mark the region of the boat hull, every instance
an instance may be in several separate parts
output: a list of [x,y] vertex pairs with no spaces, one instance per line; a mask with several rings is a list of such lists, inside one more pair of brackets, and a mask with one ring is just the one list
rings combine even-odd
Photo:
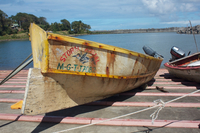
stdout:
[[149,81],[154,77],[155,73],[153,73],[150,75],[139,78],[123,79],[101,77],[83,76],[77,75],[55,74],[56,73],[41,74],[41,70],[36,68],[31,68],[29,71],[27,85],[25,95],[25,99],[23,103],[22,114],[33,115],[45,113],[53,111],[67,108],[79,105],[106,98],[118,93],[130,90],[136,88]]
[[[200,58],[200,53],[195,53],[195,54],[188,56],[172,62],[169,62],[164,64],[165,68],[169,71],[170,74],[176,77],[184,79],[189,81],[193,81],[199,83],[200,83],[200,66],[198,62],[199,62]],[[196,65],[191,65],[193,64],[198,64]]]
[[71,37],[54,34],[45,32],[35,24],[31,24],[30,29],[30,37],[33,54],[34,68],[29,70],[29,74],[25,94],[22,110],[22,114],[32,115],[44,113],[66,108],[87,103],[105,98],[121,92],[127,91],[138,87],[148,82],[154,77],[160,66],[163,59],[153,57],[139,53],[116,47],[94,42]]

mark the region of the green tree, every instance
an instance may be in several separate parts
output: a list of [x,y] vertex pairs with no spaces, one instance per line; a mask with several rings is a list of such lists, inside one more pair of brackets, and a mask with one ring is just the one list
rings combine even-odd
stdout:
[[61,24],[56,22],[52,23],[51,22],[50,30],[55,31],[53,32],[57,31],[61,31]]
[[74,33],[77,34],[79,31],[79,22],[77,21],[73,21],[71,25],[71,27]]
[[8,16],[8,15],[1,10],[0,11],[0,34],[1,36],[6,34],[10,34],[9,35],[13,33],[15,31],[11,29],[12,21]]
[[71,28],[70,23],[68,20],[64,19],[61,20],[62,24],[61,30],[62,29],[63,30],[67,30],[68,32]]
[[31,14],[27,14],[27,20],[28,18],[30,22],[33,23],[33,22],[37,24],[39,24],[39,17],[38,19],[35,15]]
[[1,10],[0,11],[0,22],[2,30],[3,32],[5,30],[6,26],[6,22],[8,18],[8,15]]
[[9,26],[8,28],[9,25],[9,22],[8,15],[1,10],[0,11],[0,35],[5,35],[7,30],[8,30]]
[[8,18],[13,22],[11,23],[17,23],[16,19],[15,21],[15,16],[11,15],[12,16]]
[[81,21],[75,21],[70,24],[70,23],[68,20],[64,19],[61,20],[61,23],[56,23],[58,22],[53,23],[52,22],[50,26],[45,17],[39,17],[39,18],[32,14],[22,13],[20,12],[15,15],[16,16],[12,15],[11,17],[8,17],[8,15],[2,11],[0,9],[0,35],[10,34],[17,33],[18,31],[17,29],[13,29],[11,28],[12,24],[14,24],[18,23],[18,24],[22,30],[23,29],[24,31],[28,31],[30,24],[31,23],[35,23],[45,30],[60,31],[69,31],[69,33],[73,33],[78,34],[87,32],[88,33],[89,33],[89,29],[91,29],[90,25],[85,24]]
[[20,12],[15,15],[17,16],[12,16],[12,20],[17,22],[20,26],[20,27],[26,31],[28,31],[30,24],[30,23],[34,23],[39,24],[39,19],[35,16],[31,14],[23,13]]
[[40,17],[38,18],[39,24],[43,25],[47,25],[49,23],[47,22],[45,17]]
[[91,29],[90,25],[85,24],[81,21],[76,21],[72,22],[71,26],[74,33],[77,34],[83,33],[89,31],[89,29]]
[[50,26],[48,22],[47,22],[45,17],[39,17],[38,19],[40,27],[45,30],[49,30]]
[[18,23],[20,27],[21,28],[25,30],[27,30],[28,26],[27,28],[28,24],[27,25],[28,21],[29,21],[27,15],[28,17],[28,14],[19,12],[19,13],[16,14],[16,16],[13,16],[12,19]]
[[86,24],[83,24],[83,28],[86,32],[87,31],[88,34],[89,32],[89,31],[91,28],[91,26]]

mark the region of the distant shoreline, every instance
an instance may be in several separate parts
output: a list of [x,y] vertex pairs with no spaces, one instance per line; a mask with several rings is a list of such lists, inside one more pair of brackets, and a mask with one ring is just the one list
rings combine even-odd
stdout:
[[20,40],[18,41],[23,40],[28,40],[28,38],[22,38],[20,39],[4,39],[0,40],[0,42],[7,41],[15,41]]
[[[159,28],[155,29],[157,28],[140,29],[127,29],[111,30],[99,30],[91,31],[91,34],[70,34],[72,35],[68,34],[69,35],[64,34],[67,36],[73,37],[78,36],[87,35],[102,34],[120,34],[135,33],[155,33],[170,32],[175,32],[181,34],[187,33],[188,35],[188,32],[183,31],[182,33],[183,29],[187,29],[184,27],[172,27],[168,28]],[[0,42],[4,41],[8,41],[23,40],[28,40],[28,36],[27,38],[22,37],[24,38],[18,38],[14,39],[10,38],[6,39],[0,39]],[[191,29],[189,29],[190,32],[189,33],[191,34]],[[193,28],[196,29],[196,28],[197,27]],[[196,32],[199,33],[200,33],[200,32]]]
[[181,29],[183,28],[181,27],[171,27],[169,28],[157,28],[141,29],[127,29],[111,30],[102,30],[90,31],[93,33],[97,33],[104,34],[102,33],[109,34],[118,34],[133,33],[153,33],[168,32],[176,32],[180,30]]
[[[0,42],[7,41],[16,41],[25,40],[29,40],[28,36],[27,38],[23,38],[11,39],[0,39]],[[74,35],[75,34],[71,35],[66,35],[72,37],[84,35],[90,35],[88,34],[80,34]]]

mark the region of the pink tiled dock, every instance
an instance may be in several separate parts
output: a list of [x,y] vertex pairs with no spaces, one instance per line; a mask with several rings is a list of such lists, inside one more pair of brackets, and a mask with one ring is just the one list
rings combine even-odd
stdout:
[[[71,108],[34,116],[29,116],[21,115],[19,110],[13,110],[9,107],[14,103],[23,99],[26,85],[28,70],[23,70],[7,82],[0,86],[0,132],[29,132],[42,132],[46,133],[63,131],[64,133],[68,129],[94,123],[127,114],[153,106],[154,106],[153,100],[161,99],[165,102],[200,89],[200,85],[194,82],[185,81],[181,79],[178,79],[169,75],[166,69],[160,69],[153,80],[149,82],[145,90],[141,88],[138,88],[131,91],[122,93],[109,98],[83,105]],[[122,132],[126,133],[143,132],[152,132],[159,133],[178,132],[185,133],[189,132],[196,133],[200,133],[200,92],[193,94],[172,103],[166,104],[164,108],[160,112],[157,118],[152,125],[150,116],[157,108],[149,110],[133,115],[129,115],[119,119],[115,119],[94,125],[86,127],[68,131],[72,133],[86,132],[99,133]],[[4,79],[11,71],[9,70],[0,70],[0,81]],[[155,86],[164,87],[164,90],[157,90]]]

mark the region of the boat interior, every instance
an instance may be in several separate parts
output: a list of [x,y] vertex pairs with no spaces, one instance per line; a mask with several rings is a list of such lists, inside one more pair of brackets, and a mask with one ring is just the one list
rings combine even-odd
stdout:
[[184,57],[180,59],[176,60],[172,62],[170,62],[170,64],[176,66],[189,67],[193,67],[200,66],[200,52],[198,53],[196,53],[192,55]]

